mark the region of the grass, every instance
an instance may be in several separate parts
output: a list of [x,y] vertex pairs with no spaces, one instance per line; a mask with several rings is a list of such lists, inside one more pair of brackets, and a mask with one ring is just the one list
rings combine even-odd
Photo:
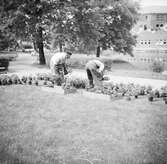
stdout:
[[[99,58],[95,58],[95,56],[89,56],[78,54],[73,54],[70,60],[71,65],[73,68],[74,69],[85,69],[85,65],[89,59],[90,60],[95,59],[100,60],[103,62],[108,62],[109,69],[111,64],[111,74],[114,75],[122,76],[126,77],[130,77],[145,78],[152,79],[167,80],[167,76],[166,74],[158,73],[151,71],[151,68],[147,68],[151,66],[147,66],[148,63],[141,62],[139,63],[131,63],[127,61],[120,59],[113,59],[109,57],[102,56]],[[52,55],[46,54],[46,60],[47,66],[49,66],[49,63],[51,56]]]
[[157,101],[150,103],[146,98],[142,98],[130,101],[122,100],[113,101],[109,102],[104,100],[89,99],[81,95],[63,95],[52,92],[43,91],[40,87],[30,86],[24,86],[15,85],[11,86],[0,86],[0,163],[3,164],[9,163],[32,164],[58,164],[63,162],[67,164],[70,159],[77,158],[87,159],[93,163],[100,161],[100,163],[112,164],[133,163],[161,163],[167,160],[167,113],[166,106],[163,101]]

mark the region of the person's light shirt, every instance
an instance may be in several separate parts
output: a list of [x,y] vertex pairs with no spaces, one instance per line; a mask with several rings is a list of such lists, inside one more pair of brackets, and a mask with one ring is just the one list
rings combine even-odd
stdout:
[[93,60],[89,61],[86,65],[86,68],[88,68],[92,70],[99,70],[97,71],[102,72],[104,69],[104,64],[98,60]]
[[51,65],[55,65],[64,64],[66,62],[67,54],[68,53],[62,52],[58,52],[60,53],[56,53],[53,57],[52,55],[51,62],[50,60]]

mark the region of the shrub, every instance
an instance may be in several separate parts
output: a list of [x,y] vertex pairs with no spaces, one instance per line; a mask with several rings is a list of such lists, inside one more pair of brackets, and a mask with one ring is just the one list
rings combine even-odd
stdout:
[[157,61],[154,61],[151,65],[151,70],[154,72],[160,73],[164,71],[164,66],[163,62],[159,61],[155,60]]
[[23,47],[25,49],[33,49],[33,46],[29,44],[24,44]]
[[3,67],[5,69],[3,70],[8,70],[9,63],[9,59],[5,58],[0,58],[0,67]]
[[2,53],[1,51],[0,58],[1,59],[5,59],[9,61],[12,61],[16,59],[18,55],[17,54],[16,52],[9,52],[3,51]]

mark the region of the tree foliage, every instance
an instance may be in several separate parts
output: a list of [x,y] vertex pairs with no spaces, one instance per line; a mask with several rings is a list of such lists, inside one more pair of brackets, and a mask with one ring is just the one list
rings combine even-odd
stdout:
[[97,48],[98,51],[102,47],[103,49],[112,48],[116,51],[124,54],[128,53],[128,54],[132,55],[133,46],[135,46],[136,41],[135,36],[132,35],[130,31],[136,22],[138,18],[138,5],[132,1],[128,0],[118,0],[120,1],[112,0],[106,0],[102,1],[98,0],[72,0],[64,4],[63,8],[60,9],[56,15],[57,16],[55,20],[54,25],[53,31],[57,44],[62,43],[61,45],[69,44],[77,49],[78,48],[84,50],[94,50]]
[[5,28],[4,26],[3,31],[4,29],[10,33],[14,34],[16,39],[27,40],[32,40],[37,49],[39,53],[39,56],[40,64],[45,64],[44,52],[43,47],[44,39],[45,37],[43,35],[45,28],[43,27],[47,26],[50,21],[48,17],[52,10],[54,5],[51,5],[53,1],[41,0],[21,0],[23,1],[17,0],[12,0],[8,3],[5,3],[4,0],[0,0],[3,1],[3,5],[2,10],[2,19],[0,19],[4,22]]
[[104,35],[99,41],[101,44],[103,48],[111,48],[111,46],[114,50],[124,54],[128,53],[128,54],[132,55],[133,46],[135,46],[136,42],[136,36],[134,36],[131,34],[131,30],[136,22],[137,22],[138,17],[137,8],[138,10],[137,5],[136,5],[131,2],[127,1],[126,3],[123,1],[117,1],[119,2],[115,2],[112,6],[109,6],[109,8],[106,8],[102,11],[104,11],[103,17],[104,15],[104,25],[102,29],[102,32]]
[[38,50],[39,56],[40,64],[45,64],[44,52],[43,48],[45,44],[52,39],[54,40],[54,44],[62,51],[63,47],[69,46],[75,50],[81,49],[84,50],[93,50],[97,49],[99,53],[100,47],[104,48],[102,49],[112,48],[116,51],[126,54],[127,53],[132,55],[132,50],[135,43],[135,37],[130,32],[137,20],[138,13],[138,9],[136,4],[129,0],[59,0],[10,0],[7,4],[5,0],[0,0],[2,4],[0,8],[0,30],[4,31],[17,39],[26,39],[30,40],[34,43],[34,47]]

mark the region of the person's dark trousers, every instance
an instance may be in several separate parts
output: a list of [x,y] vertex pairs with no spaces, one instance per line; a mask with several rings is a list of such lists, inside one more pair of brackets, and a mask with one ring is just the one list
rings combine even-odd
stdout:
[[67,67],[65,64],[62,64],[64,72],[64,75],[67,75],[68,73],[66,66]]
[[94,86],[93,83],[93,77],[91,71],[88,69],[86,69],[87,74],[89,82],[89,85],[93,87]]
[[62,75],[63,70],[63,66],[61,65],[55,65],[55,74],[60,75]]

